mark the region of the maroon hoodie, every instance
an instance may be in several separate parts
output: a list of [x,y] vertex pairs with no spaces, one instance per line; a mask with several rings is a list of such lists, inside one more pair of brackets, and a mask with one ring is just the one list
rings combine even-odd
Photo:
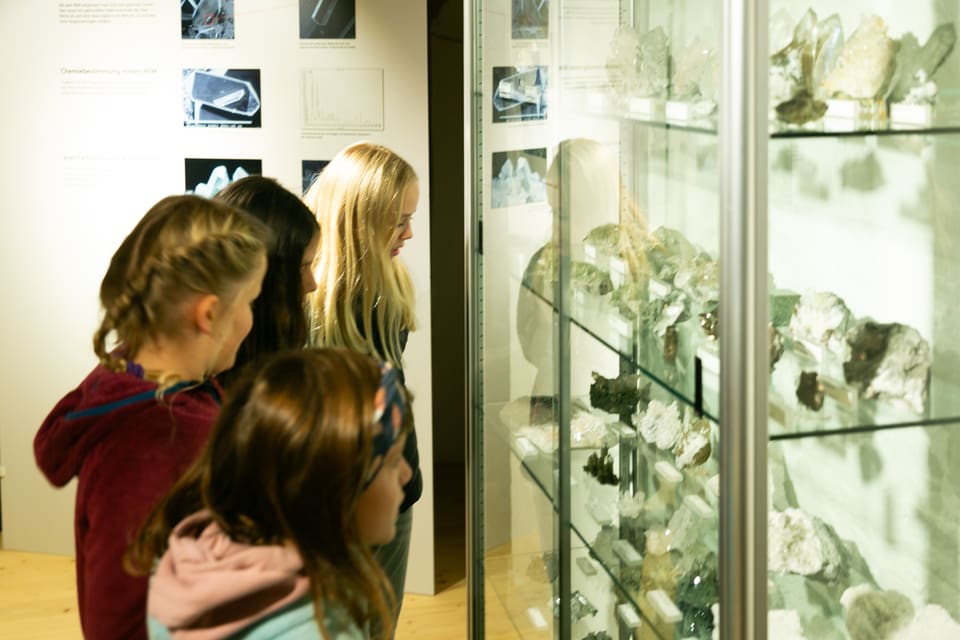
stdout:
[[181,384],[166,393],[162,401],[156,399],[157,384],[132,373],[115,373],[99,365],[77,388],[65,396],[48,415],[34,440],[36,463],[51,483],[59,487],[78,477],[75,513],[76,569],[80,619],[86,639],[146,638],[146,610],[147,578],[128,576],[121,565],[125,549],[151,510],[201,452],[219,409],[219,388],[214,384]]

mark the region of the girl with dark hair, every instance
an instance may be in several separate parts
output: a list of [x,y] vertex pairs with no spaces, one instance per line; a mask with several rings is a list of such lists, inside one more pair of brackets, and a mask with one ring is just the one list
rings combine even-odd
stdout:
[[401,453],[412,423],[407,396],[395,368],[344,348],[291,350],[268,359],[261,367],[249,371],[235,383],[202,456],[154,512],[127,554],[130,568],[145,573],[155,566],[149,592],[148,611],[151,638],[277,638],[359,640],[367,637],[363,630],[373,626],[386,638],[393,632],[391,589],[370,548],[388,542],[395,536],[397,515],[411,471]]
[[299,197],[286,189],[274,179],[261,176],[249,176],[231,183],[213,198],[244,210],[265,223],[270,232],[263,240],[267,247],[268,264],[260,295],[253,307],[254,326],[240,346],[234,367],[218,376],[219,381],[229,389],[245,368],[282,349],[306,347],[309,340],[308,318],[305,309],[305,296],[318,288],[314,274],[320,240],[319,226],[315,217]]

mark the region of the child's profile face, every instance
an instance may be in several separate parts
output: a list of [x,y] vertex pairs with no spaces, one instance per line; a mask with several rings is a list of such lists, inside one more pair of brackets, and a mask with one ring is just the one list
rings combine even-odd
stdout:
[[251,272],[242,284],[233,300],[221,310],[222,315],[218,318],[217,329],[220,333],[220,345],[214,362],[208,373],[214,374],[229,369],[234,365],[238,348],[249,333],[253,324],[252,305],[260,294],[262,282],[266,271],[266,259],[262,259],[260,265]]
[[395,441],[382,460],[373,480],[360,496],[357,506],[357,522],[361,540],[368,545],[377,545],[389,542],[396,536],[396,520],[399,514],[399,509],[404,498],[403,487],[412,477],[412,470],[402,454],[407,435],[403,435]]
[[304,297],[318,288],[315,271],[319,251],[320,235],[318,231],[313,237],[311,241],[304,251],[301,262],[301,286]]
[[391,252],[391,257],[396,257],[400,252],[406,241],[413,237],[412,226],[412,217],[417,209],[419,198],[419,187],[417,182],[413,182],[405,189],[401,204],[401,218],[396,230],[392,236],[390,248]]

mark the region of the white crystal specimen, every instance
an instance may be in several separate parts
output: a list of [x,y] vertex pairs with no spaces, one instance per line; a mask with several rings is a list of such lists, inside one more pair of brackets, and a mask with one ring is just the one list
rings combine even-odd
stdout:
[[815,529],[814,523],[810,516],[798,509],[791,508],[784,511],[770,513],[768,520],[768,569],[775,572],[811,575],[820,571],[825,563],[824,549]]
[[791,319],[789,328],[795,338],[824,346],[832,352],[846,359],[848,349],[846,334],[851,323],[851,314],[843,301],[831,292],[807,292],[802,295]]
[[671,449],[675,446],[682,431],[682,424],[676,403],[665,404],[657,400],[651,400],[647,406],[646,410],[634,415],[634,422],[645,441],[655,445],[662,450]]
[[571,447],[583,447],[598,448],[604,444],[607,432],[606,423],[604,419],[589,412],[582,412],[576,413],[571,417],[570,426]]
[[637,518],[642,512],[645,499],[643,492],[639,492],[631,496],[632,495],[622,494],[617,503],[617,508],[620,515],[625,518]]
[[893,62],[897,47],[897,42],[887,36],[887,25],[880,16],[873,15],[865,18],[843,47],[835,67],[823,82],[823,88],[828,96],[867,100],[881,97],[893,73]]

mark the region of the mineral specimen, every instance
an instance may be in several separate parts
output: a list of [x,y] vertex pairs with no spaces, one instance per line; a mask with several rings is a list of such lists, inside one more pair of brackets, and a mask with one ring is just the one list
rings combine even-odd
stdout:
[[[896,102],[906,101],[909,95],[919,87],[932,82],[933,75],[953,50],[956,40],[956,30],[953,23],[943,23],[935,29],[926,43],[921,48],[914,34],[907,32],[901,38],[896,57],[896,69],[889,100]],[[929,98],[930,103],[937,92],[934,84],[933,93]]]
[[596,408],[614,414],[632,414],[636,409],[639,401],[648,401],[651,383],[647,381],[639,374],[623,374],[613,379],[605,377],[596,372],[592,372],[593,381],[589,389],[590,404]]
[[634,423],[637,427],[641,436],[649,443],[654,444],[661,450],[672,449],[677,443],[683,428],[679,413],[677,403],[665,404],[657,400],[651,400],[647,405],[644,411],[639,411],[634,417]]
[[599,269],[595,266],[584,262],[577,261],[573,261],[571,265],[571,272],[572,288],[594,295],[604,295],[613,291],[613,286],[608,273]]
[[812,292],[801,295],[799,303],[790,321],[789,328],[794,338],[826,347],[829,351],[845,359],[847,347],[846,334],[853,321],[851,314],[845,303],[834,294],[827,292]]
[[887,36],[887,24],[879,17],[874,15],[865,18],[846,43],[841,51],[835,67],[824,80],[822,85],[828,96],[856,99],[869,100],[882,96],[892,76],[897,42]]
[[700,100],[715,101],[719,75],[719,62],[714,48],[698,37],[693,40],[689,46],[681,51],[674,59],[674,71],[671,83],[671,99],[681,101],[691,101]]
[[607,446],[603,445],[599,453],[591,453],[583,469],[587,473],[597,479],[598,483],[610,485],[616,485],[619,479],[615,474],[613,468],[613,458],[609,455]]
[[914,619],[915,609],[909,598],[896,591],[875,591],[866,584],[846,589],[841,597],[841,601],[846,611],[844,619],[851,640],[888,640],[899,630],[907,626]]
[[931,358],[929,345],[914,328],[899,323],[883,324],[865,320],[849,332],[848,339],[851,351],[849,360],[843,363],[844,376],[847,382],[858,387],[862,396],[866,398],[898,398],[906,402],[916,413],[922,413],[926,404]]
[[824,387],[817,372],[813,371],[804,371],[800,373],[796,394],[797,398],[802,404],[815,411],[819,411],[822,408],[824,399]]
[[799,509],[789,508],[780,512],[771,512],[768,517],[768,568],[771,572],[788,573],[811,576],[816,575],[829,580],[835,580],[846,570],[842,558],[840,548],[842,544],[830,528],[818,518],[812,517]]
[[712,447],[710,438],[711,432],[710,422],[706,418],[698,417],[685,422],[681,433],[678,437],[673,451],[678,468],[700,466],[708,460],[712,451]]
[[710,638],[714,627],[714,618],[710,607],[718,601],[718,577],[715,556],[711,555],[696,562],[691,569],[679,579],[676,592],[676,603],[683,613],[682,629],[681,636],[706,640]]
[[647,242],[646,252],[652,276],[664,282],[672,283],[674,278],[682,264],[689,262],[697,255],[698,251],[690,241],[677,230],[666,227],[659,227],[648,237]]

